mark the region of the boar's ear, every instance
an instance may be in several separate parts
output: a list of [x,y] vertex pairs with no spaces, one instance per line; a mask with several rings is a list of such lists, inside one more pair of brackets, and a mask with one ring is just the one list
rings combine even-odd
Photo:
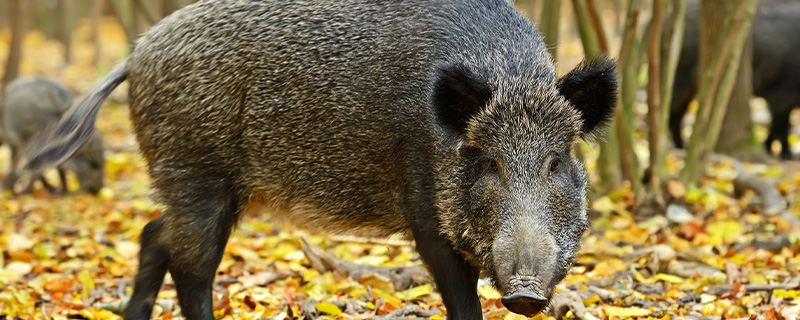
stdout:
[[458,64],[448,64],[440,63],[435,66],[434,83],[432,101],[436,118],[442,125],[458,134],[463,134],[470,119],[484,108],[491,98],[492,91],[483,79],[469,71],[465,66]]
[[566,75],[559,79],[558,86],[560,92],[581,114],[583,121],[582,133],[584,139],[598,135],[606,123],[613,117],[617,96],[617,88],[616,63],[605,55],[601,55],[590,62],[584,61]]

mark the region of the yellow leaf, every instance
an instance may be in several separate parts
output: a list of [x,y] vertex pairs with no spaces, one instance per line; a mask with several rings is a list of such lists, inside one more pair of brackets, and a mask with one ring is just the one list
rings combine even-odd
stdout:
[[321,302],[315,306],[316,310],[322,312],[326,313],[333,316],[337,316],[341,314],[342,312],[336,305],[326,302]]
[[105,320],[114,319],[118,319],[122,318],[118,315],[108,310],[93,307],[89,309],[93,315],[97,319]]
[[258,253],[253,250],[243,246],[231,246],[229,250],[230,254],[241,258],[249,263],[257,263],[262,260]]
[[641,317],[649,315],[651,311],[635,307],[629,307],[603,306],[602,309],[605,315],[611,318],[617,317],[620,318]]
[[430,283],[415,287],[396,293],[397,297],[408,301],[416,299],[423,296],[429,295],[431,292],[431,284]]
[[586,304],[590,306],[596,304],[601,303],[603,302],[601,298],[597,295],[594,295],[585,301]]
[[749,283],[755,285],[761,285],[766,284],[769,282],[768,281],[764,275],[764,274],[751,270],[749,276]]
[[655,279],[658,280],[673,283],[677,283],[679,284],[684,282],[685,281],[682,277],[674,275],[666,274],[662,273],[658,273],[657,275],[656,273]]
[[376,288],[373,288],[372,292],[376,295],[383,298],[386,301],[390,303],[398,306],[402,305],[402,301],[396,297],[393,296],[388,294],[381,290]]
[[795,299],[799,296],[800,296],[800,290],[789,290],[777,289],[773,291],[773,298]]
[[706,229],[709,234],[713,237],[721,240],[726,243],[730,243],[735,241],[738,236],[742,234],[743,229],[738,221],[730,220],[726,221],[720,221],[709,223]]
[[524,316],[519,314],[512,313],[508,313],[502,318],[505,320],[524,320],[528,318]]
[[365,275],[358,278],[357,281],[364,286],[368,286],[382,290],[386,292],[394,292],[395,288],[393,282],[388,278],[382,275],[374,273],[369,274]]
[[498,299],[502,298],[502,294],[500,293],[490,285],[486,285],[478,287],[478,291],[481,296],[488,300],[494,299]]
[[389,257],[387,256],[377,256],[370,255],[366,256],[363,256],[352,261],[355,263],[365,265],[372,265],[377,266],[382,264],[388,261]]
[[[571,274],[566,277],[564,281],[564,283],[568,286],[584,282],[590,279],[589,277],[582,273],[578,274]],[[480,286],[479,289],[480,291]]]
[[82,295],[85,297],[89,297],[89,292],[95,290],[95,286],[93,278],[90,272],[88,271],[84,271],[79,277],[83,285],[82,291]]
[[712,302],[716,300],[716,296],[715,295],[705,294],[701,294],[700,296],[701,300],[700,303],[703,304],[707,304]]
[[16,261],[12,261],[6,265],[5,269],[0,269],[0,280],[6,280],[15,281],[21,277],[28,274],[33,270],[33,266],[28,263]]
[[355,300],[356,303],[362,306],[370,309],[374,309],[375,307],[375,305],[371,302],[364,302],[360,300]]
[[600,198],[593,201],[592,200],[591,207],[592,209],[601,212],[610,212],[614,210],[616,206],[610,198],[606,196]]
[[35,243],[27,237],[21,234],[15,233],[10,233],[5,239],[5,250],[9,252],[13,252],[31,249]]
[[633,271],[634,275],[634,279],[638,282],[646,284],[651,284],[653,283],[657,280],[654,277],[646,278],[639,273],[634,267],[629,268]]
[[97,196],[100,200],[108,202],[109,201],[113,200],[114,198],[115,193],[114,193],[113,189],[112,189],[108,187],[102,187],[98,193]]
[[600,276],[611,275],[621,271],[625,270],[627,267],[624,262],[618,259],[608,259],[597,264],[593,270],[594,276]]

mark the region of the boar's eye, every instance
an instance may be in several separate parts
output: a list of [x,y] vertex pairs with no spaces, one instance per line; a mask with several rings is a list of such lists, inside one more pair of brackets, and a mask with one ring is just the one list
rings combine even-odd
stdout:
[[495,173],[499,173],[499,166],[496,160],[490,158],[488,161],[488,168]]
[[561,165],[560,161],[561,160],[555,159],[551,161],[549,167],[549,174],[551,175],[557,171]]

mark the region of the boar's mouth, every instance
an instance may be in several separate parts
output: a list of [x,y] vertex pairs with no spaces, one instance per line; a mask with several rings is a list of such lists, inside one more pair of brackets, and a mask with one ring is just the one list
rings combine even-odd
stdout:
[[501,299],[502,304],[510,311],[515,313],[524,315],[528,317],[532,317],[540,313],[547,306],[549,299],[533,293],[527,292],[503,296]]
[[529,317],[533,317],[543,311],[548,305],[553,291],[552,287],[542,288],[538,279],[532,277],[518,276],[511,280],[509,288],[500,301],[509,311]]

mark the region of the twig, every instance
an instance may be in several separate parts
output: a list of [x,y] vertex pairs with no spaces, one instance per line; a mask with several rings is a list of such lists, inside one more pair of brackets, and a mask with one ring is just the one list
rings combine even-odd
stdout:
[[[718,316],[703,316],[691,315],[687,315],[682,317],[693,320],[720,320],[721,318]],[[750,317],[736,318],[725,318],[723,317],[722,319],[731,320],[752,320],[755,319]],[[761,320],[765,319],[765,316],[756,316],[755,320]]]
[[378,316],[374,319],[382,320],[395,319],[399,319],[410,316],[414,316],[418,318],[429,318],[435,315],[439,314],[438,310],[423,310],[419,305],[413,304],[408,304],[387,314],[383,316]]
[[761,249],[773,252],[778,252],[785,248],[791,247],[791,243],[788,237],[784,235],[780,235],[778,236],[767,240],[761,241],[753,241],[749,243],[744,243],[734,246],[734,250],[739,251],[743,250],[744,248],[751,247],[757,249]]
[[[732,181],[735,188],[741,189],[752,190],[761,198],[762,204],[762,211],[769,216],[775,216],[780,215],[794,224],[800,224],[797,218],[790,214],[783,214],[788,212],[788,204],[778,190],[775,182],[758,176],[747,171],[744,167],[743,163],[733,158],[718,154],[711,154],[708,159],[715,163],[730,163],[739,175]],[[687,153],[681,150],[676,150],[674,154],[678,157],[687,158]]]
[[[800,289],[800,283],[789,283],[787,284],[778,284],[756,285],[744,285],[744,287],[747,292],[764,291],[770,291],[779,289],[786,290],[795,290]],[[717,285],[705,287],[703,291],[706,293],[717,295],[723,294],[731,290],[732,285]]]
[[737,177],[733,181],[734,186],[741,189],[753,190],[762,200],[762,209],[765,214],[770,216],[774,216],[786,211],[787,203],[778,190],[775,182],[765,179],[751,173],[744,169],[744,165],[738,160],[723,155],[715,154],[710,156],[711,161],[719,163],[730,163],[738,173]]
[[391,238],[374,238],[351,236],[338,235],[335,235],[328,237],[330,241],[340,242],[358,243],[365,244],[377,245],[396,246],[405,246],[409,247],[415,244],[411,241],[406,240]]
[[430,278],[427,273],[426,269],[420,266],[398,267],[380,267],[358,264],[343,260],[309,243],[307,239],[301,238],[304,244],[302,249],[309,261],[312,267],[321,272],[334,271],[342,272],[347,275],[356,280],[362,277],[373,274],[377,274],[390,280],[396,290],[402,290],[429,282]]

